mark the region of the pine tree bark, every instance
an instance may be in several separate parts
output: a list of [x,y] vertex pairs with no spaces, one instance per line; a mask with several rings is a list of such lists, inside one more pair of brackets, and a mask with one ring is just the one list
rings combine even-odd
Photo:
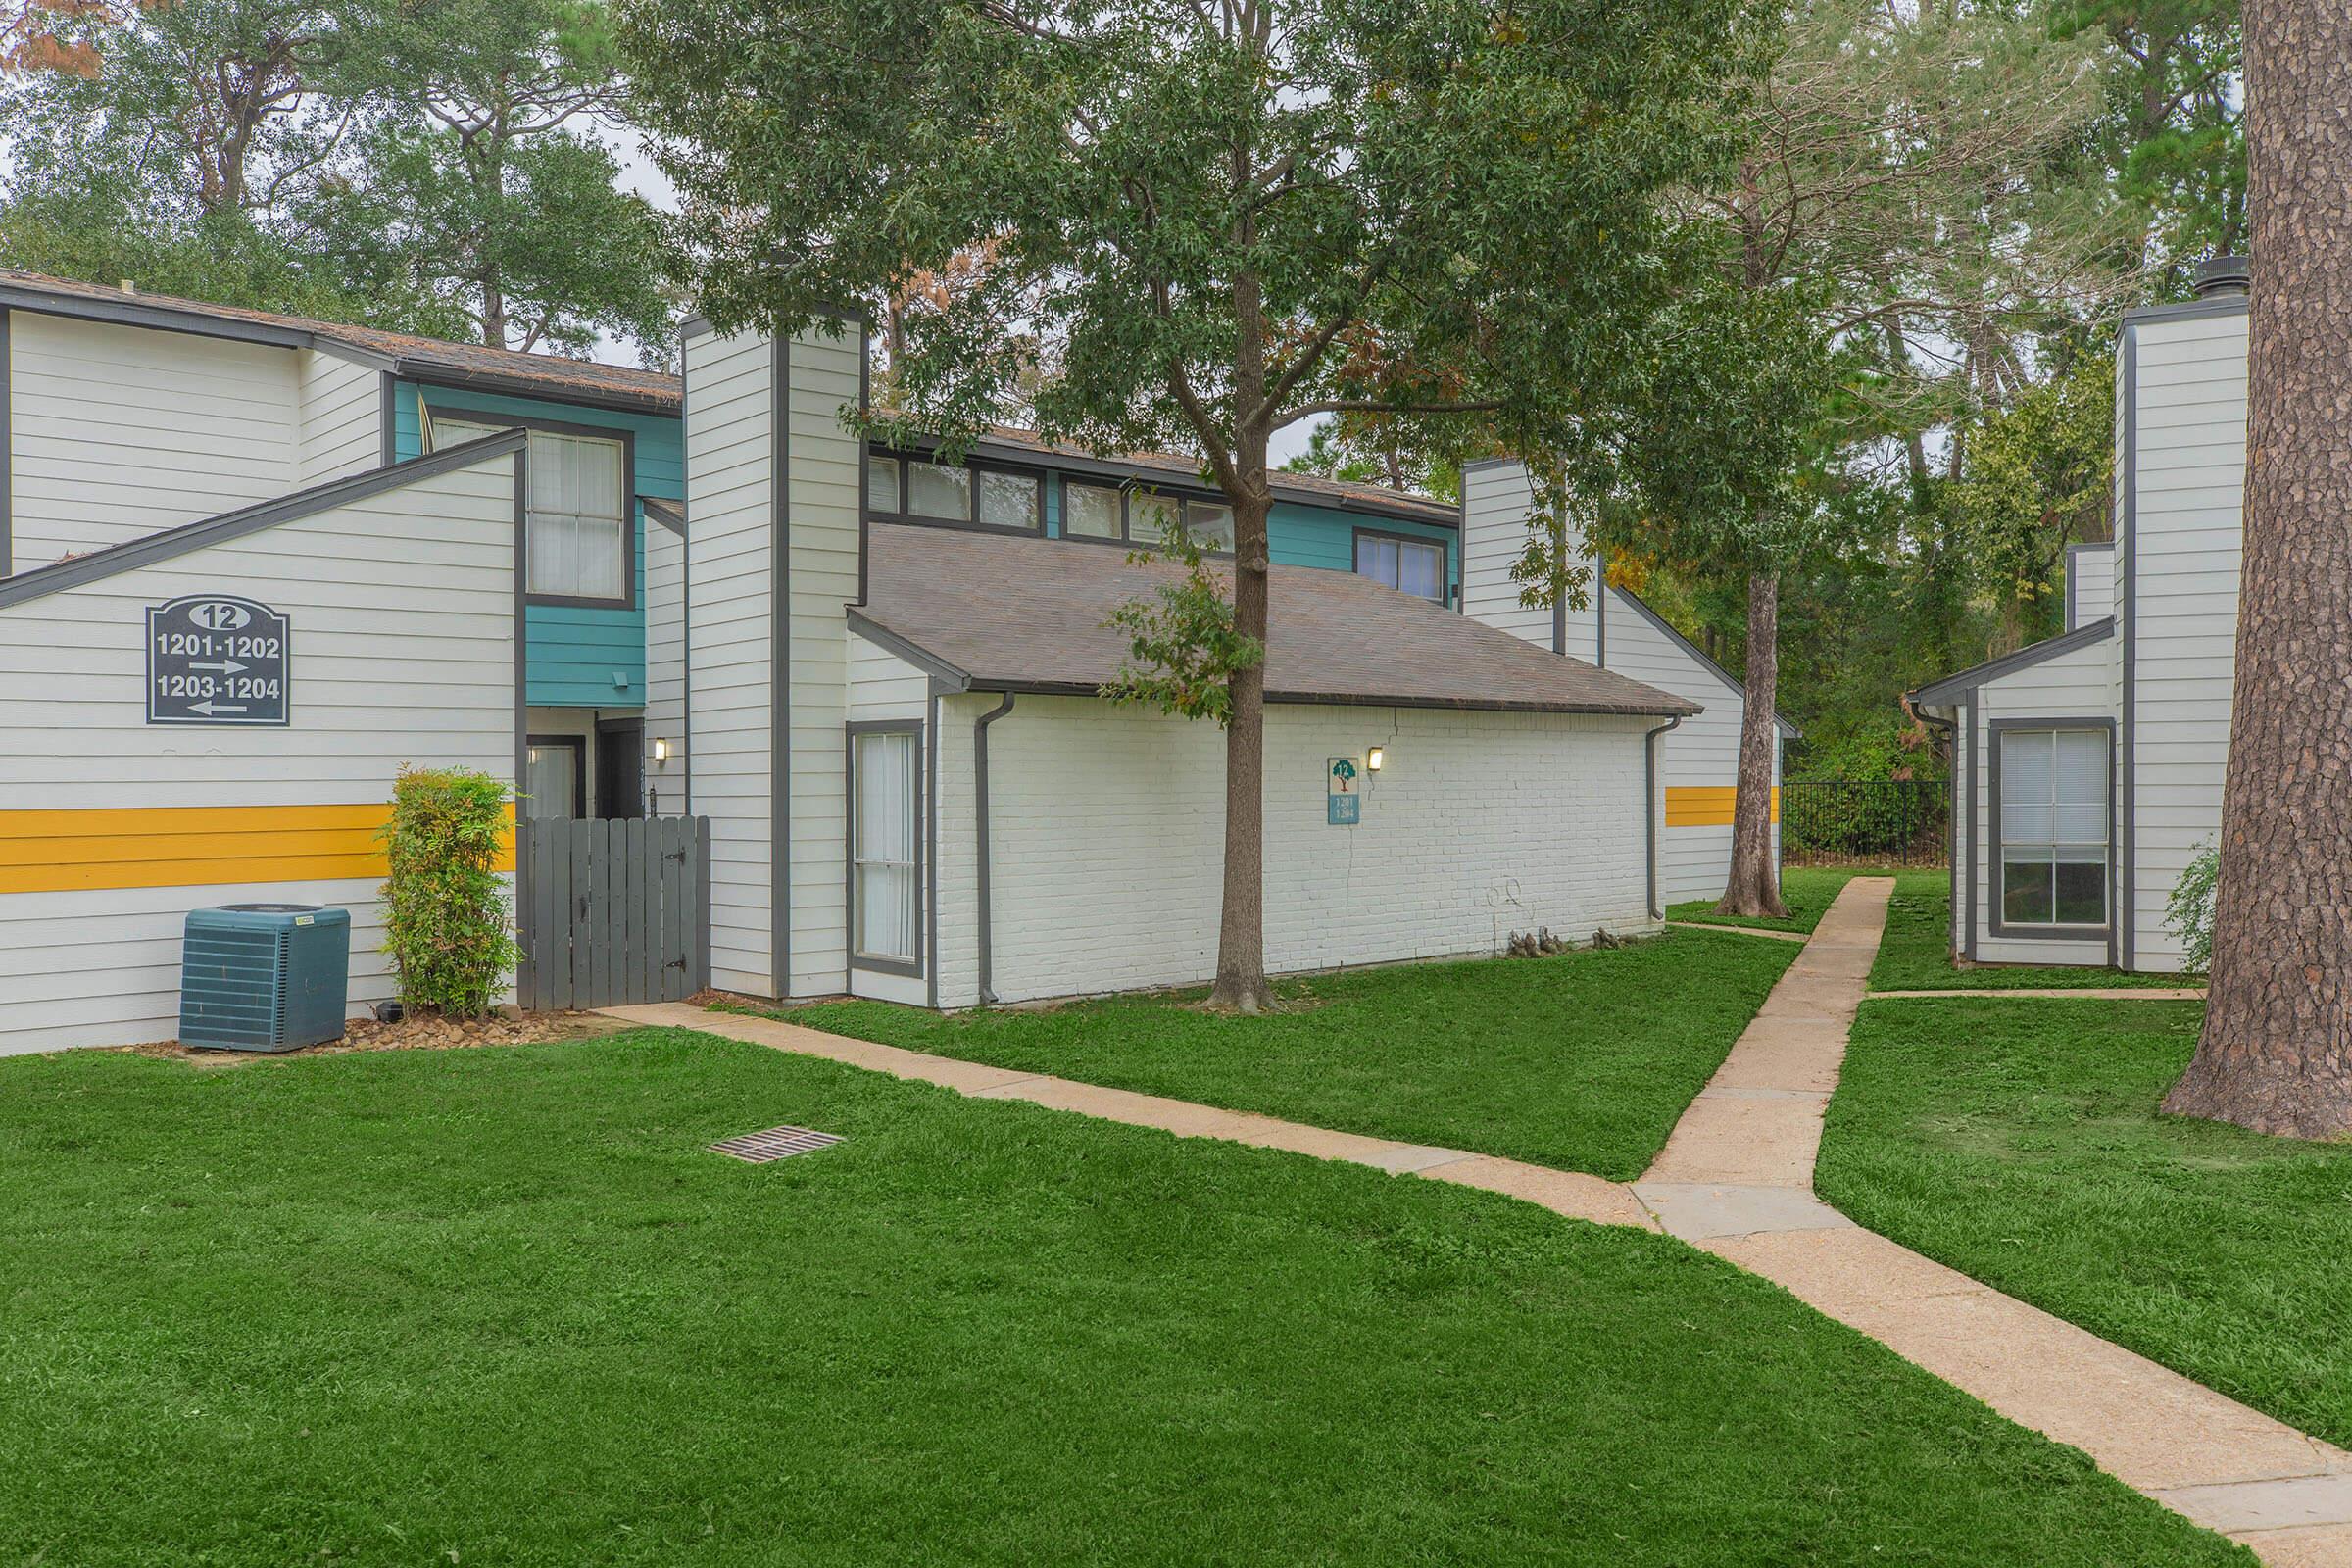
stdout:
[[1734,828],[1729,878],[1716,912],[1751,916],[1784,916],[1787,912],[1781,899],[1772,828],[1773,784],[1777,752],[1777,643],[1779,579],[1777,570],[1752,571],[1749,580],[1744,702],[1737,775]]
[[2213,965],[2206,1020],[2192,1063],[2165,1101],[2165,1109],[2282,1135],[2330,1138],[2352,1129],[2352,368],[2346,326],[2352,319],[2352,12],[2340,0],[2246,0],[2247,117],[2254,272],[2248,455],[2231,735],[2224,801]]

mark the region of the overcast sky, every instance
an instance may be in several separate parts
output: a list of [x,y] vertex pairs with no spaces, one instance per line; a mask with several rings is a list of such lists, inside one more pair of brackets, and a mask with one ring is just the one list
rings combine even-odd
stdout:
[[[622,127],[599,126],[600,132],[621,163],[620,184],[662,210],[674,211],[675,190],[658,167],[642,153],[636,134]],[[1305,449],[1316,422],[1310,419],[1274,434],[1270,443],[1270,460],[1278,466]],[[635,365],[635,353],[629,346],[609,339],[598,346],[598,357],[611,363]]]

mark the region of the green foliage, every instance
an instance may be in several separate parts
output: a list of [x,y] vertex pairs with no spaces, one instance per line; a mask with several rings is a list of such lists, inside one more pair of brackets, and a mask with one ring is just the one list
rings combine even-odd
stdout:
[[2063,601],[2062,565],[2067,545],[2111,537],[2110,511],[2114,477],[2115,363],[2104,346],[2076,356],[2070,368],[1979,421],[1969,433],[1968,469],[1949,491],[1977,579],[1998,602],[2012,647],[2055,633]]
[[1157,587],[1152,597],[1119,605],[1105,623],[1129,633],[1130,655],[1117,679],[1102,688],[1101,695],[1113,703],[1150,706],[1190,718],[1208,718],[1223,726],[1232,720],[1231,676],[1263,662],[1263,644],[1236,629],[1234,610],[1222,577],[1209,566],[1203,546],[1186,533],[1178,521],[1164,525],[1160,551],[1133,551],[1127,559],[1141,567],[1175,562],[1181,573]]
[[670,300],[661,288],[657,219],[645,200],[618,188],[619,166],[610,151],[584,130],[586,118],[618,108],[619,91],[609,13],[598,0],[416,0],[393,10],[369,34],[383,61],[375,113],[352,139],[346,170],[295,205],[313,244],[360,288],[419,293],[468,320],[466,335],[499,346],[585,353],[605,331],[658,350],[669,334]]
[[403,769],[396,783],[391,817],[379,834],[390,861],[390,875],[382,887],[386,932],[384,951],[391,956],[402,998],[409,1005],[435,1008],[450,1016],[470,1017],[486,1012],[518,959],[503,882],[495,867],[512,840],[511,792],[504,781],[469,769]]
[[2182,943],[2184,968],[2195,975],[2210,972],[2213,949],[2216,895],[2220,865],[2218,842],[2208,840],[2191,858],[2168,899],[2164,926]]
[[656,220],[646,203],[617,189],[618,165],[585,125],[619,103],[610,28],[598,0],[176,0],[167,5],[88,6],[59,24],[72,51],[62,66],[0,77],[0,127],[13,155],[0,193],[0,261],[107,285],[128,278],[146,290],[510,347],[585,352],[606,331],[660,351],[670,316],[656,273]]
[[964,0],[796,0],[749,9],[725,0],[625,0],[620,31],[658,157],[680,192],[679,264],[714,322],[789,331],[845,303],[878,318],[910,277],[957,275],[958,286],[903,296],[904,363],[891,368],[906,422],[970,439],[1018,395],[1045,435],[1101,450],[1176,446],[1200,452],[1227,495],[1258,486],[1266,434],[1319,414],[1396,413],[1424,426],[1562,421],[1609,391],[1633,334],[1661,193],[1705,167],[1704,109],[1723,75],[1732,0],[1546,0],[1509,13],[1386,0],[1307,0],[1222,10],[1164,0],[983,6]]

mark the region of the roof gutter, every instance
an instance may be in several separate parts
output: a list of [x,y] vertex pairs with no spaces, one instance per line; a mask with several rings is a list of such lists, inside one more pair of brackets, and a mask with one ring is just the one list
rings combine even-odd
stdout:
[[1651,919],[1662,920],[1665,914],[1658,898],[1657,853],[1659,830],[1659,804],[1656,784],[1659,738],[1680,726],[1684,720],[1679,714],[1644,732],[1644,806],[1646,892],[1645,906]]
[[989,762],[989,728],[1013,710],[1016,695],[1004,691],[998,706],[978,716],[974,723],[974,790],[976,825],[977,955],[977,1000],[983,1004],[994,1004],[999,1000],[993,989],[993,931],[991,913],[991,882]]

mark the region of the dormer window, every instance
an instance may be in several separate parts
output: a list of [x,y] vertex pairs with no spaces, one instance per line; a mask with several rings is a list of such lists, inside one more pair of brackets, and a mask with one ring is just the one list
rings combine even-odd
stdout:
[[488,416],[437,414],[426,410],[428,447],[438,452],[519,425],[528,430],[526,519],[526,593],[534,601],[600,608],[627,608],[632,598],[633,512],[627,440],[580,427]]

